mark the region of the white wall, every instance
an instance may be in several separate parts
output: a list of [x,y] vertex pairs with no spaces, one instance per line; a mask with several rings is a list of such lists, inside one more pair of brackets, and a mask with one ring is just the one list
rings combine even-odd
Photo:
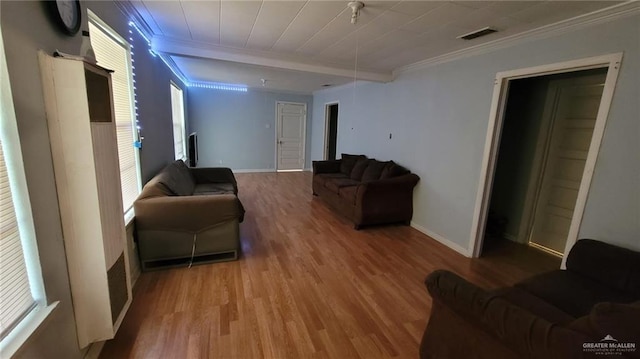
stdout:
[[387,84],[359,82],[356,89],[350,86],[320,91],[314,94],[312,160],[321,159],[324,127],[324,103],[340,100],[338,152],[361,153],[384,160],[392,159],[406,166],[422,178],[414,192],[414,223],[465,249],[469,248],[473,216],[495,76],[497,72],[559,62],[617,52],[625,53],[587,204],[579,238],[589,237],[640,249],[640,187],[638,181],[640,177],[640,135],[638,79],[640,75],[640,17],[633,16],[540,40],[530,41],[489,53],[457,60],[402,74],[394,81]]
[[191,87],[189,91],[188,106],[189,132],[198,132],[198,167],[227,167],[237,170],[260,170],[271,171],[275,170],[275,155],[276,101],[307,103],[307,130],[305,168],[310,168],[312,108],[312,96],[280,93],[249,89],[247,92],[230,91]]

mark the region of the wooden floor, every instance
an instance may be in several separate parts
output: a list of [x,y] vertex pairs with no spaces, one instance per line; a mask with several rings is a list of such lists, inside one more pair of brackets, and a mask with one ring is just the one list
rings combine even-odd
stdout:
[[241,228],[242,256],[238,261],[143,273],[136,284],[133,303],[115,339],[105,345],[100,358],[373,358],[384,357],[417,358],[419,342],[427,321],[431,303],[423,282],[427,274],[438,268],[450,269],[483,287],[491,288],[511,284],[534,273],[559,267],[559,259],[511,246],[489,250],[486,258],[470,260],[414,229],[404,226],[376,227],[355,231],[351,224],[329,210],[321,200],[311,195],[311,173],[301,173],[237,174],[240,196],[247,212]]

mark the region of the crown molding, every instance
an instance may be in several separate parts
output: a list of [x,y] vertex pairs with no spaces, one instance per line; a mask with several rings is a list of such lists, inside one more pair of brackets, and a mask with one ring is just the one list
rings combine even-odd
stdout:
[[128,17],[128,21],[134,21],[138,28],[148,39],[152,39],[153,32],[147,23],[144,19],[135,8],[129,1],[114,1],[115,5]]
[[291,95],[308,96],[312,96],[313,92],[302,91],[288,90],[282,90],[274,88],[252,87],[248,87],[249,91],[265,92],[274,94],[279,95],[277,94]]
[[396,78],[399,74],[411,72],[432,66],[456,60],[474,56],[491,52],[525,42],[537,40],[572,32],[580,29],[635,15],[640,14],[640,2],[634,0],[623,3],[548,25],[474,46],[426,59],[409,65],[403,66],[393,70],[393,77]]
[[[354,77],[354,69],[340,65],[332,64],[289,56],[284,56],[262,51],[224,47],[201,42],[179,40],[163,36],[154,35],[151,42],[153,51],[173,55],[203,58],[219,60],[291,70],[345,77]],[[358,79],[379,82],[389,82],[393,80],[393,75],[390,71],[386,72],[358,68]]]
[[180,80],[183,84],[183,85],[188,86],[191,82],[185,75],[170,56],[163,54],[158,54],[158,55],[161,59],[172,72],[174,76]]

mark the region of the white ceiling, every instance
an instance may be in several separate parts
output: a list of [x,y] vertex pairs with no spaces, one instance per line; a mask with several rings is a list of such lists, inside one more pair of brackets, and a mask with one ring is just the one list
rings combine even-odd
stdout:
[[[285,69],[262,66],[229,61],[172,55],[171,57],[175,64],[194,81],[208,81],[235,84],[243,84],[255,88],[275,89],[295,93],[308,93],[315,89],[323,88],[323,85],[340,85],[354,80],[346,77]],[[262,79],[267,80],[263,87]]]
[[[351,10],[347,6],[348,1],[271,1],[167,1],[129,0],[151,32],[153,47],[159,52],[169,54],[184,74],[193,81],[210,81],[259,85],[262,78],[266,78],[269,88],[310,93],[326,83],[337,85],[352,81],[357,56],[358,78],[376,81],[389,81],[393,70],[413,63],[571,18],[617,4],[611,1],[382,1],[366,0],[356,25],[350,24]],[[460,35],[488,26],[499,31],[484,37],[469,41],[457,39]]]

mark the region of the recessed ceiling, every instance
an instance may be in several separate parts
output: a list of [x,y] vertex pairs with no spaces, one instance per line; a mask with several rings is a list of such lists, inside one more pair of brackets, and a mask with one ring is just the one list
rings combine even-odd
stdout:
[[[268,90],[305,94],[310,93],[314,89],[321,89],[325,83],[334,86],[341,85],[353,81],[353,77],[346,77],[276,68],[221,60],[179,56],[171,55],[172,59],[182,72],[189,74],[189,78],[195,81],[228,83],[245,85],[249,87]],[[262,79],[266,80],[263,86]]]
[[[366,1],[356,25],[351,24],[351,9],[347,7],[348,1],[169,1],[129,0],[151,34],[154,50],[170,55],[183,73],[191,80],[226,82],[260,86],[260,78],[267,78],[273,84],[279,83],[277,89],[311,93],[325,83],[339,84],[352,81],[357,56],[358,78],[376,81],[390,81],[392,70],[423,60],[512,35],[615,5],[620,2],[601,1]],[[471,41],[460,40],[459,36],[485,27],[490,27],[499,31]]]

